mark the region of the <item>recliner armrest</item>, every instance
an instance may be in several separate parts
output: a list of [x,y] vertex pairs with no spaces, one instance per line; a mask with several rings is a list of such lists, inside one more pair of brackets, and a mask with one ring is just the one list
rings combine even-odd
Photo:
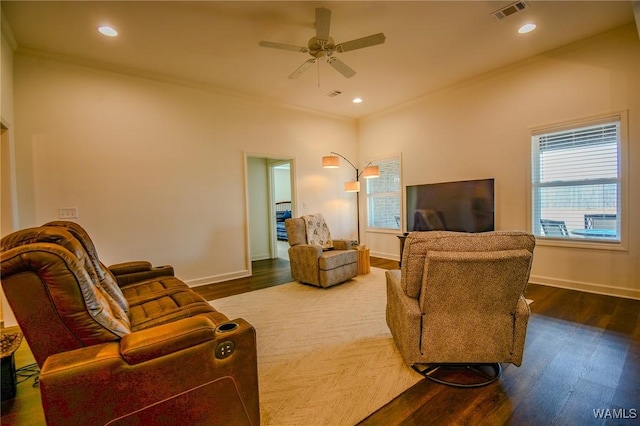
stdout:
[[108,268],[117,280],[119,286],[123,286],[131,283],[143,281],[149,279],[165,276],[173,276],[175,275],[173,267],[169,265],[165,265],[154,267],[149,261],[131,261],[112,265],[111,264]]
[[332,240],[334,247],[334,249],[341,250],[346,250],[354,248],[352,242],[347,240],[337,239],[333,239],[335,240]]
[[[40,390],[47,424],[81,425],[130,424],[152,424],[159,415],[165,424],[260,424],[255,328],[243,319],[233,319],[234,326],[224,323],[215,328],[213,321],[203,316],[195,316],[173,323],[133,333],[127,340],[98,344],[52,355],[43,364],[40,376]],[[171,337],[173,331],[180,334]]]
[[130,365],[134,365],[197,345],[206,341],[215,339],[215,323],[205,316],[195,316],[155,327],[134,332],[124,336],[120,344],[120,352],[124,360]]

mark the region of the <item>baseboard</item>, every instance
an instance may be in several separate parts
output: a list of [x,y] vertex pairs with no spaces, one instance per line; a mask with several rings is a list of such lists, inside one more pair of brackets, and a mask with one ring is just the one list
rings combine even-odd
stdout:
[[391,253],[375,252],[371,251],[369,255],[374,257],[391,260],[397,261],[401,260],[398,253],[389,254]]
[[250,271],[246,270],[241,270],[241,271],[201,278],[190,280],[185,280],[185,283],[190,287],[196,287],[204,285],[212,284],[225,281],[251,276]]
[[251,256],[251,260],[252,262],[257,261],[271,259],[272,257],[270,253],[265,253],[263,254],[253,255]]
[[538,284],[567,289],[618,297],[640,300],[640,290],[611,286],[606,286],[599,284],[567,280],[535,275],[532,274],[529,281],[534,284]]

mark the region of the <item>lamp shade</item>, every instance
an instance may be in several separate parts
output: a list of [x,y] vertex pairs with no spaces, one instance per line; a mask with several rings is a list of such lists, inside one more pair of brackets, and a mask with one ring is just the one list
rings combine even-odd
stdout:
[[328,156],[323,156],[322,161],[322,167],[325,168],[338,168],[339,166],[339,157],[334,155],[330,155]]
[[364,169],[363,174],[362,173],[363,178],[376,178],[380,177],[379,166],[368,166]]
[[345,182],[344,187],[345,192],[359,192],[360,190],[360,182],[358,181],[351,181],[349,182]]

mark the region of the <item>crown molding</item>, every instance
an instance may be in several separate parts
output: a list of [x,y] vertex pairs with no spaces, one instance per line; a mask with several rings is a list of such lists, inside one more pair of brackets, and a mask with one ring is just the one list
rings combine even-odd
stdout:
[[10,25],[9,24],[5,17],[5,15],[0,13],[0,32],[10,48],[14,52],[18,51],[18,45]]
[[278,106],[286,109],[300,111],[307,113],[355,123],[355,118],[346,117],[282,102],[245,93],[229,91],[201,82],[185,79],[132,67],[123,66],[101,61],[78,57],[57,52],[30,48],[20,47],[15,51],[15,55],[39,58],[58,62],[71,64],[82,67],[89,68],[101,71],[170,84],[213,93],[220,95],[249,100]]

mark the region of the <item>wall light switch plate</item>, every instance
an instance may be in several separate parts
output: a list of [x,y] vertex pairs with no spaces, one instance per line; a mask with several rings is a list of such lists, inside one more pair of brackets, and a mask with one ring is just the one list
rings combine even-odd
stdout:
[[61,219],[77,219],[78,217],[78,208],[76,207],[68,207],[66,208],[59,208],[58,211],[58,218]]

